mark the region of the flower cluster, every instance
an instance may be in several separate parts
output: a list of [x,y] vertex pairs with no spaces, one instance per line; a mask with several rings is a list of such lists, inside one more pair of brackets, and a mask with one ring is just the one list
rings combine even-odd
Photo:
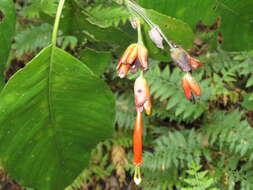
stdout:
[[182,71],[182,72],[187,73],[183,76],[182,81],[182,85],[186,99],[189,100],[193,99],[194,101],[195,96],[199,96],[203,93],[202,92],[199,85],[189,72],[192,70],[194,70],[204,65],[198,60],[190,56],[182,47],[174,45],[173,49],[172,47],[171,50],[171,56],[174,61],[177,65]]
[[136,119],[134,127],[133,141],[133,145],[134,159],[133,163],[135,166],[134,181],[138,186],[141,182],[141,178],[140,167],[143,161],[142,158],[142,132],[143,126],[142,117],[144,110],[147,115],[152,115],[152,107],[149,86],[147,81],[144,77],[144,72],[148,70],[148,50],[144,45],[142,40],[141,25],[139,19],[138,21],[139,16],[151,27],[149,34],[150,38],[159,49],[164,49],[163,41],[165,40],[171,49],[171,56],[176,64],[185,74],[182,80],[182,85],[186,99],[190,100],[195,98],[195,96],[200,96],[202,92],[201,91],[200,87],[196,81],[191,75],[190,72],[195,69],[203,65],[200,61],[192,57],[181,47],[176,45],[172,42],[168,40],[159,27],[152,22],[145,13],[145,10],[133,1],[125,1],[128,8],[135,13],[133,16],[140,15],[131,19],[131,23],[134,29],[138,29],[138,43],[131,44],[125,51],[120,59],[116,68],[119,77],[122,78],[126,77],[131,70],[131,73],[136,73],[140,68],[141,72],[139,77],[135,80],[134,89],[134,94],[136,109]]
[[145,71],[148,70],[148,63],[147,59],[148,57],[148,53],[147,49],[143,44],[139,43],[135,43],[133,44],[132,44],[126,49],[119,62],[116,69],[117,69],[118,75],[121,79],[122,78],[126,77],[130,69],[131,69],[133,73],[137,72],[138,70],[138,68],[142,68],[144,72]]
[[138,185],[141,183],[141,179],[140,166],[143,161],[142,158],[142,127],[143,129],[142,114],[145,109],[146,115],[151,115],[152,111],[152,107],[149,87],[147,81],[144,77],[144,71],[148,71],[148,52],[146,47],[141,43],[134,43],[129,46],[125,51],[122,56],[117,66],[117,71],[119,78],[123,78],[127,76],[130,69],[134,73],[141,69],[141,73],[139,77],[135,80],[134,89],[134,93],[136,109],[136,119],[134,127],[133,141],[133,145],[134,159],[133,163],[135,166],[134,178],[134,182]]

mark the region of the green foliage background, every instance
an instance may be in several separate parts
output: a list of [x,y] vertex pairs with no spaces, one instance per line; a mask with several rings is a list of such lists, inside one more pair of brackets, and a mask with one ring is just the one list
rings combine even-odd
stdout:
[[[15,3],[16,12],[12,1],[0,1],[0,11],[9,10],[7,25],[0,21],[0,34],[5,37],[0,39],[0,71],[3,76],[0,81],[11,79],[1,93],[0,115],[0,160],[7,163],[7,172],[22,185],[43,189],[98,189],[112,188],[121,189],[135,189],[132,178],[133,167],[132,138],[135,110],[133,95],[133,85],[136,75],[132,75],[122,80],[117,77],[115,68],[119,56],[130,43],[136,42],[137,35],[128,22],[130,14],[122,5],[122,1],[104,0],[67,0],[63,12],[57,42],[58,47],[62,48],[55,57],[43,51],[42,54],[47,60],[36,61],[40,56],[32,60],[40,51],[51,43],[51,36],[58,0],[20,0]],[[167,37],[187,49],[205,65],[192,74],[199,81],[203,94],[194,105],[185,99],[181,87],[182,72],[170,60],[169,52],[157,49],[148,36],[149,27],[144,24],[144,39],[150,54],[150,69],[145,75],[150,85],[153,105],[153,116],[144,118],[144,162],[142,168],[143,182],[139,189],[152,190],[191,190],[230,190],[234,189],[247,190],[253,189],[253,128],[253,94],[253,40],[252,23],[253,0],[236,1],[232,0],[191,0],[138,0],[143,7],[155,10],[147,10],[151,20],[162,28]],[[52,83],[57,97],[66,97],[66,101],[49,100],[55,107],[55,112],[60,119],[56,126],[69,122],[65,127],[59,129],[68,131],[72,126],[76,132],[63,137],[58,135],[58,130],[53,131],[62,147],[66,149],[67,165],[66,173],[58,173],[65,168],[51,166],[58,163],[58,159],[52,159],[50,155],[54,154],[54,146],[44,146],[45,156],[32,158],[33,148],[28,148],[26,143],[38,141],[39,137],[30,139],[24,135],[31,132],[23,126],[36,130],[35,124],[40,120],[34,118],[34,123],[21,124],[33,114],[40,114],[40,102],[33,101],[32,105],[19,100],[20,94],[24,93],[27,103],[34,97],[43,97],[44,90],[49,88],[47,82],[35,91],[28,89],[36,85],[37,77],[47,77],[49,73],[37,74],[28,70],[34,64],[39,70],[40,64],[49,65],[56,59],[58,64],[54,76],[58,76],[67,83]],[[48,173],[55,178],[48,183],[44,171],[37,170],[43,158],[49,163],[44,165],[53,169]],[[82,110],[82,105],[88,104],[93,101],[97,111]],[[68,97],[76,97],[75,107],[61,112],[75,104],[69,104]],[[81,87],[76,89],[76,94],[67,88],[72,85]],[[101,90],[100,96],[92,95],[94,88]],[[24,176],[28,169],[39,175]],[[71,146],[66,142],[75,139],[76,146]],[[93,128],[81,128],[89,123]],[[16,33],[12,39],[12,35],[16,23]],[[25,68],[12,75],[24,65]],[[117,123],[114,125],[114,110]],[[214,23],[219,17],[221,23]],[[66,67],[72,72],[66,74]],[[15,11],[18,19],[15,24]],[[115,98],[116,104],[115,111],[113,104]],[[80,59],[82,63],[68,54]],[[114,133],[110,136],[112,129],[114,127]],[[86,116],[91,118],[87,123]],[[6,9],[7,5],[13,9]],[[109,98],[103,97],[105,93]],[[60,162],[62,156],[58,155]]]

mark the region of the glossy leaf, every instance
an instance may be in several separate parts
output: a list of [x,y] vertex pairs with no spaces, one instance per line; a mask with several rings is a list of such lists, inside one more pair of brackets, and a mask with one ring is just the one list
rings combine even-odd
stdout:
[[3,87],[4,83],[4,71],[8,57],[11,46],[12,37],[13,37],[15,29],[15,24],[16,20],[15,15],[15,10],[13,1],[9,0],[1,0],[0,3],[0,89]]
[[73,181],[88,163],[90,151],[98,142],[110,136],[113,130],[115,110],[114,112],[114,98],[111,92],[103,81],[98,78],[88,67],[81,62],[62,50],[51,46],[46,48],[22,69],[15,74],[9,81],[3,90],[0,96],[0,155],[4,166],[12,177],[17,180],[20,184],[40,190],[62,190]]

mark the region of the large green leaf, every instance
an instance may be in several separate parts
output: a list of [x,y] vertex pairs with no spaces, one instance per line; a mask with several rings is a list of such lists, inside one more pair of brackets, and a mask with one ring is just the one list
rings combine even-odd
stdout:
[[224,39],[223,48],[227,50],[248,50],[253,48],[253,34],[252,36],[253,21],[252,23],[253,17],[252,13],[253,11],[253,0],[216,0],[218,1],[210,0],[170,0],[171,1],[165,0],[154,1],[152,0],[139,0],[140,4],[147,8],[151,8],[156,10],[167,15],[180,19],[187,23],[194,29],[197,23],[200,20],[209,25],[215,22],[216,16],[221,16],[222,22],[220,30],[222,34]]
[[0,3],[0,89],[3,87],[4,83],[4,71],[8,57],[11,45],[12,38],[15,30],[15,21],[16,23],[15,15],[15,11],[14,4],[12,0],[1,0]]
[[60,190],[69,185],[88,163],[90,150],[100,141],[110,136],[113,130],[115,110],[114,111],[115,104],[113,95],[104,82],[97,77],[90,69],[81,62],[62,50],[51,46],[49,46],[10,79],[0,95],[0,155],[3,162],[4,166],[13,178],[23,185],[35,188],[39,190]]

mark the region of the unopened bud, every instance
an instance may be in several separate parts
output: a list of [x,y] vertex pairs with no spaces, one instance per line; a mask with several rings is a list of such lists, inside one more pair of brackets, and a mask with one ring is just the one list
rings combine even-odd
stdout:
[[153,27],[149,32],[149,35],[151,39],[156,45],[158,48],[163,49],[164,49],[163,43],[163,39],[161,35],[160,34],[160,28],[156,26],[157,27]]

